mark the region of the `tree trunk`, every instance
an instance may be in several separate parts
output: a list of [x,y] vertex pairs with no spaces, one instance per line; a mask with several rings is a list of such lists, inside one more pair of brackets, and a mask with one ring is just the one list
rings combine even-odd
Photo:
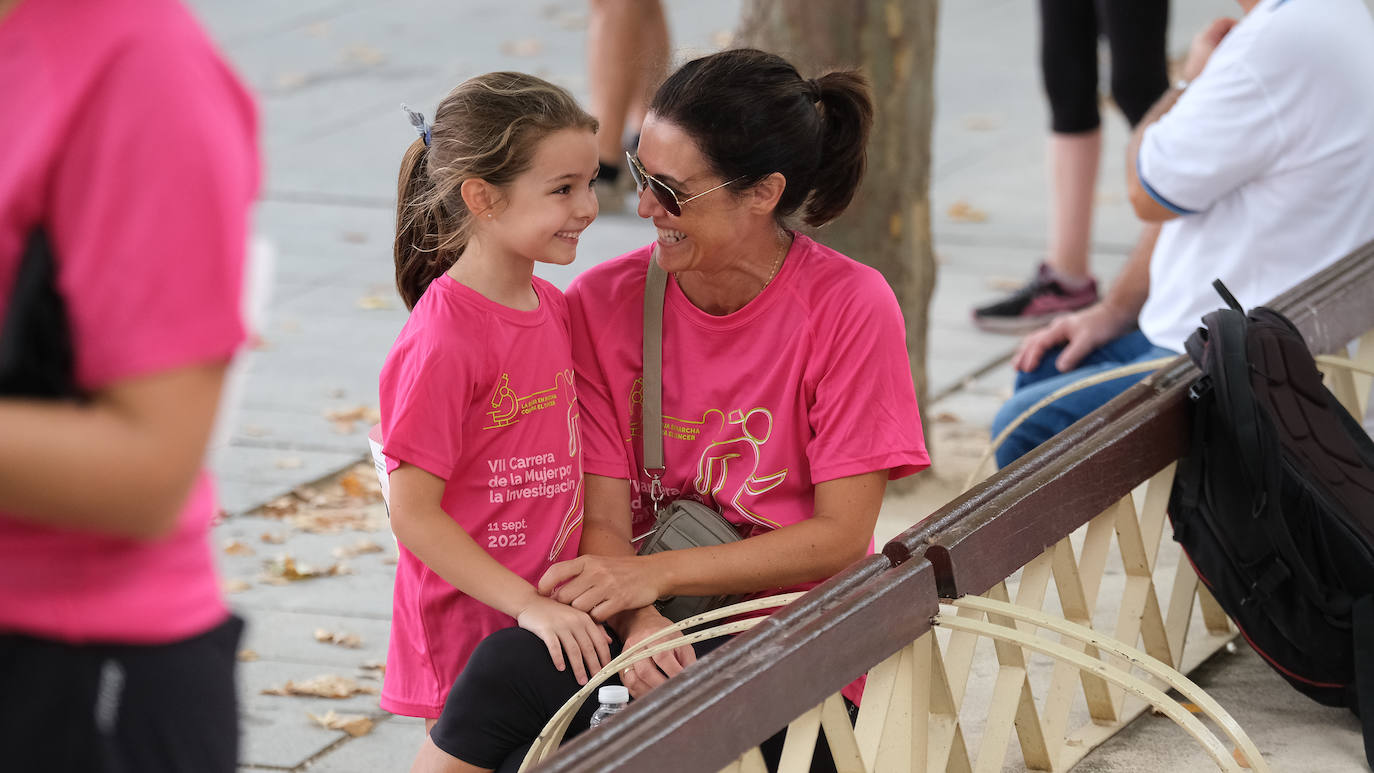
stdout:
[[926,361],[929,305],[937,274],[931,243],[929,185],[937,0],[745,0],[734,45],[755,47],[777,53],[795,64],[806,78],[835,69],[859,69],[871,82],[876,115],[869,145],[867,173],[850,209],[834,222],[811,234],[827,245],[880,270],[892,286],[906,320],[909,357],[917,394],[923,406],[927,394]]

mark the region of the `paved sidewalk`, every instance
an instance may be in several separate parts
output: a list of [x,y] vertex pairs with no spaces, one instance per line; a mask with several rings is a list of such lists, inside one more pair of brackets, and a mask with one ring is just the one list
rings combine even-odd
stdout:
[[[365,689],[379,684],[371,664],[385,658],[395,549],[366,467],[324,485],[313,484],[358,462],[366,453],[365,429],[375,415],[377,370],[406,315],[391,284],[390,248],[398,157],[414,135],[397,106],[403,101],[429,114],[443,93],[467,76],[495,69],[521,69],[549,77],[585,99],[584,51],[585,4],[579,0],[483,0],[371,3],[360,0],[191,0],[199,14],[262,101],[266,176],[256,230],[277,247],[276,275],[262,347],[247,356],[248,387],[229,439],[212,457],[227,515],[214,536],[234,606],[250,623],[244,647],[255,657],[241,668],[243,769],[351,772],[406,769],[423,733],[419,721],[385,715],[368,692],[344,699],[263,695],[261,690],[324,675],[346,676]],[[913,494],[887,502],[878,536],[895,534],[948,500],[986,446],[986,427],[1012,382],[1005,361],[1016,339],[980,333],[968,321],[969,309],[1028,276],[1043,249],[1047,200],[1043,161],[1045,112],[1036,70],[1034,4],[1023,0],[955,0],[941,3],[932,207],[940,276],[931,314],[929,419],[935,462]],[[1323,712],[1291,691],[1249,655],[1234,655],[1209,665],[1218,695],[1284,770],[1359,770],[1361,758],[1352,720],[1340,712]],[[1116,274],[1136,233],[1122,183],[1123,121],[1113,112],[1107,117],[1096,221],[1095,267],[1104,280]],[[1189,746],[1148,718],[1083,763],[1082,771],[1207,769],[1203,757],[1175,758]],[[739,0],[669,1],[670,27],[680,57],[721,46],[738,16]],[[539,272],[562,287],[579,270],[649,241],[652,229],[631,215],[603,216],[586,234],[575,266]],[[1227,0],[1175,2],[1171,51],[1181,56],[1193,31],[1214,16],[1237,12]],[[376,719],[373,731],[356,738],[310,721],[331,711]],[[288,579],[343,564],[349,572],[309,579]]]

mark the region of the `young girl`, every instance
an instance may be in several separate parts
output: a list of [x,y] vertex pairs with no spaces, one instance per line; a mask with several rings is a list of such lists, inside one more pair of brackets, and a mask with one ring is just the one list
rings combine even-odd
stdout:
[[438,106],[432,126],[411,112],[420,135],[405,153],[400,170],[395,258],[398,291],[412,313],[386,360],[380,379],[383,446],[389,475],[391,524],[401,546],[394,589],[392,629],[381,706],[392,713],[425,717],[428,731],[475,645],[491,632],[517,624],[541,637],[557,669],[570,668],[581,683],[609,660],[607,635],[587,614],[538,594],[533,584],[548,566],[576,554],[582,514],[582,474],[566,300],[556,288],[532,274],[536,261],[565,265],[574,259],[579,236],[598,213],[592,185],[597,173],[596,123],[565,91],[531,75],[503,72],[478,76],[459,85]]

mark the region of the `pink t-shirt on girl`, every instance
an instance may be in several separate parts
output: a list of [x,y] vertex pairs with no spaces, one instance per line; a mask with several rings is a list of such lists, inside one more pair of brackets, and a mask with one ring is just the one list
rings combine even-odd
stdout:
[[[43,227],[51,239],[72,332],[77,382],[88,391],[147,374],[228,359],[244,339],[239,300],[250,207],[258,185],[255,109],[249,96],[186,9],[172,0],[23,0],[0,23],[0,269],[0,316],[5,309],[26,239],[35,228]],[[174,534],[160,541],[144,542],[47,527],[0,514],[0,630],[76,642],[166,643],[203,632],[226,619],[207,533],[217,507],[210,479],[202,472],[184,505]]]
[[[715,317],[693,306],[673,280],[668,282],[663,321],[663,393],[664,483],[670,498],[689,497],[720,509],[729,521],[750,527],[749,536],[812,518],[816,483],[885,469],[894,480],[929,466],[908,360],[903,320],[894,295],[880,273],[798,234],[779,273],[757,298],[735,313]],[[586,472],[630,481],[634,534],[646,533],[653,521],[641,449],[641,384],[644,286],[651,246],[594,267],[577,278],[568,290],[583,419]],[[771,592],[805,590],[819,583],[813,582]]]
[[[534,584],[552,563],[576,557],[582,517],[582,456],[578,429],[580,406],[574,383],[567,305],[561,293],[545,280],[533,279],[540,308],[522,312],[498,304],[443,274],[424,292],[388,356],[380,377],[383,446],[390,473],[405,461],[447,481],[440,506],[502,565]],[[517,624],[514,619],[465,595],[439,577],[402,544],[394,588],[392,628],[381,707],[396,714],[438,718],[448,691],[477,644],[491,632]]]

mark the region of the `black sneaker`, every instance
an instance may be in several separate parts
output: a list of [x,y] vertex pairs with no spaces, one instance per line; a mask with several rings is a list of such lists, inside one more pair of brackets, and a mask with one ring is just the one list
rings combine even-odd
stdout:
[[1031,281],[1002,300],[974,309],[972,313],[974,324],[981,330],[1000,333],[1025,333],[1045,325],[1056,317],[1087,307],[1098,301],[1096,281],[1090,278],[1086,284],[1076,290],[1068,290],[1051,276],[1048,266],[1042,263]]

